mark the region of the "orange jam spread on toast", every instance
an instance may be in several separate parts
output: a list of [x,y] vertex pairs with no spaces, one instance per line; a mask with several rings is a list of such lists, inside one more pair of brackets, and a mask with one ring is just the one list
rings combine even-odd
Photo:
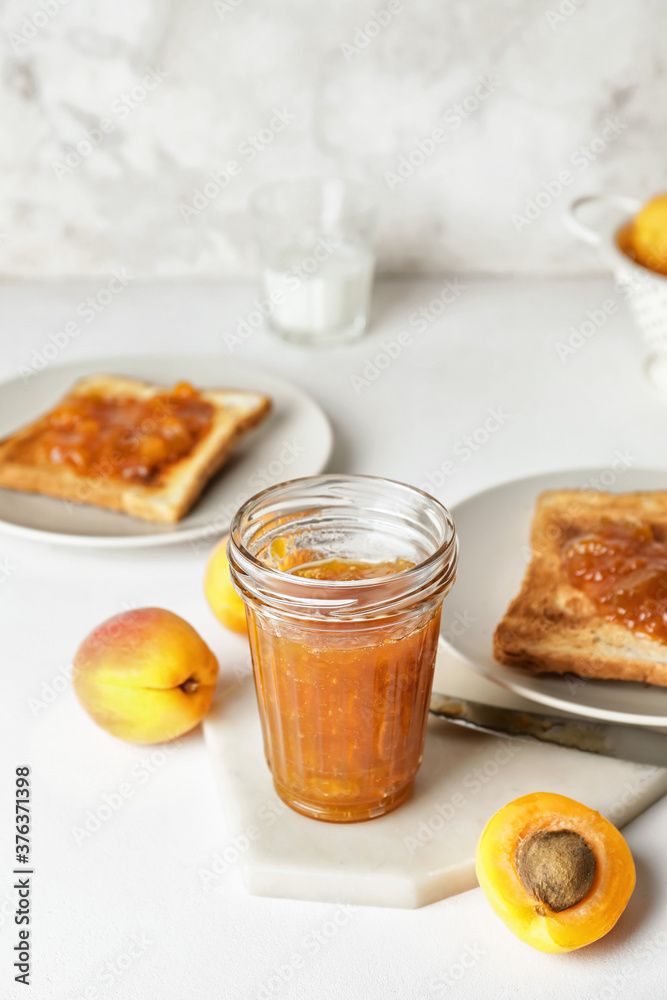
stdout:
[[620,624],[636,632],[667,642],[667,542],[656,539],[650,526],[641,522],[603,522],[594,531],[574,537],[565,544],[561,554],[570,584],[585,593],[592,601],[601,617]]
[[147,484],[156,481],[163,470],[189,455],[211,427],[215,407],[203,399],[195,388],[183,381],[171,389],[142,400],[128,396],[108,397],[93,393],[83,395],[71,394],[44,419],[35,435],[22,443],[21,450],[29,453],[33,460],[68,467],[83,475]]
[[[269,629],[249,608],[249,630],[265,732],[265,745],[278,792],[294,808],[315,816],[319,807],[340,820],[366,819],[373,815],[373,805],[384,798],[399,801],[409,794],[413,776],[421,758],[434,661],[438,638],[440,614],[430,611],[408,625],[391,624],[381,618],[355,623],[323,620],[315,630],[292,628]],[[318,558],[317,552],[300,550],[283,559],[281,568],[291,575],[322,581],[323,599],[336,598],[336,583],[362,580],[367,587],[386,585],[388,578],[415,565],[404,558],[375,563],[339,558]]]

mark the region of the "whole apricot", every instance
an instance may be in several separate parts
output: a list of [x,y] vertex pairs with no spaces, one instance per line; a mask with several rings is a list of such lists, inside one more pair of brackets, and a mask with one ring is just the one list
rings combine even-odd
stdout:
[[645,267],[663,274],[667,274],[667,193],[654,198],[646,204],[636,216],[632,225],[632,246],[637,262]]
[[105,621],[89,634],[78,649],[73,664],[73,686],[80,703],[95,722],[109,733],[130,743],[149,744],[171,740],[193,729],[207,713],[213,696],[218,672],[218,663],[212,652],[192,626],[172,612],[158,608],[143,608],[119,614]]
[[215,546],[211,554],[207,565],[204,582],[205,593],[210,606],[217,619],[226,627],[241,634],[247,634],[247,628],[244,603],[233,586],[230,575],[227,553],[227,535]]
[[538,950],[550,953],[568,952],[598,940],[616,924],[634,889],[635,871],[632,855],[621,833],[601,814],[567,797],[551,793],[533,793],[516,799],[497,812],[486,825],[477,848],[476,869],[480,884],[493,909],[515,935]]

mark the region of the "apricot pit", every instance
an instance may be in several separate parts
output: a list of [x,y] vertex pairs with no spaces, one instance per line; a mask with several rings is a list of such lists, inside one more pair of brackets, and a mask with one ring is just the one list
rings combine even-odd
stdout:
[[592,887],[596,870],[595,856],[586,841],[573,830],[541,830],[520,842],[515,857],[517,872],[524,888],[553,911],[560,912],[580,903]]

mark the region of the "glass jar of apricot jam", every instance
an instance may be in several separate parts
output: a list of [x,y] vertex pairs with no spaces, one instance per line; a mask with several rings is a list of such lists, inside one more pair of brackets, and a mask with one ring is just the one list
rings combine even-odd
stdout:
[[459,547],[452,517],[438,501],[416,488],[375,477],[326,475],[281,484],[254,496],[239,510],[232,524],[228,552],[232,579],[245,604],[266,757],[278,794],[293,809],[313,818],[335,822],[354,822],[378,817],[397,807],[409,796],[422,758],[442,604],[455,579]]

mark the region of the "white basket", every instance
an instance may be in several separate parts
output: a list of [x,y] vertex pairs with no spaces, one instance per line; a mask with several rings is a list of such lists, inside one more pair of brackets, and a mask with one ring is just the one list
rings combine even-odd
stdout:
[[[576,198],[566,211],[565,222],[570,231],[583,241],[597,248],[614,274],[617,293],[627,300],[640,333],[651,351],[646,364],[647,375],[662,390],[667,392],[667,278],[639,265],[621,251],[616,240],[619,230],[634,217],[643,204],[636,199],[618,195],[591,195]],[[579,212],[586,206],[597,207],[595,227],[583,223]]]

